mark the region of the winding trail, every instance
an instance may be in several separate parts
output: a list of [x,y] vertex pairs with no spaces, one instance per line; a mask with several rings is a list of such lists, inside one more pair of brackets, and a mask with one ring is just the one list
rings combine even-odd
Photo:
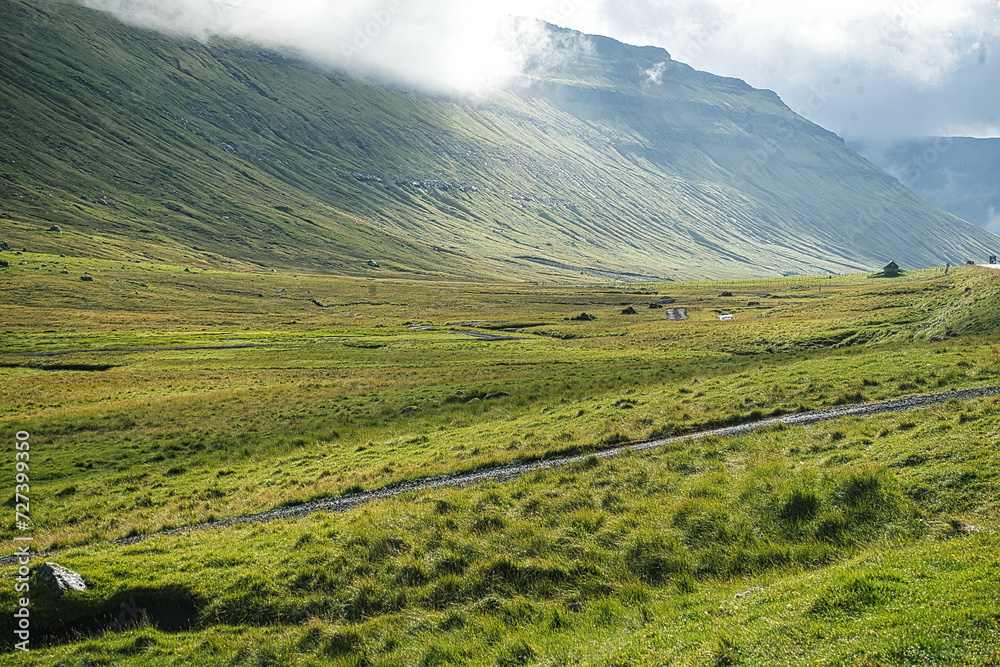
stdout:
[[[451,474],[392,484],[372,490],[323,499],[249,515],[192,525],[155,533],[118,539],[110,543],[118,545],[131,545],[156,536],[175,536],[198,530],[216,530],[240,524],[271,522],[277,520],[302,517],[317,512],[345,512],[375,501],[396,497],[406,493],[436,489],[462,487],[489,481],[506,481],[539,470],[559,467],[578,462],[592,456],[608,459],[625,453],[649,450],[676,443],[710,437],[731,437],[748,434],[774,425],[809,425],[843,417],[873,415],[891,412],[901,412],[944,403],[952,399],[968,401],[1000,394],[1000,386],[987,387],[905,397],[878,402],[832,407],[808,412],[791,414],[690,434],[618,446],[588,453],[488,468],[471,472]],[[0,566],[15,564],[14,557],[2,557]],[[52,552],[32,553],[34,557],[47,555]]]

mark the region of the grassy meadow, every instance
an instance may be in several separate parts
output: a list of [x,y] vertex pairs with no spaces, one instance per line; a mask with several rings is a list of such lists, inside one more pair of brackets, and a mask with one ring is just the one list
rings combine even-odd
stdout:
[[[11,266],[1,270],[0,421],[10,470],[15,432],[30,432],[32,548],[83,575],[91,588],[56,601],[33,583],[31,653],[0,652],[0,665],[893,665],[996,664],[1000,659],[1000,586],[996,530],[1000,492],[997,398],[796,427],[779,426],[731,439],[702,438],[608,460],[594,457],[506,482],[406,494],[342,513],[151,538],[126,547],[113,541],[426,477],[575,453],[829,406],[1000,384],[1000,274],[976,267],[913,271],[892,279],[855,275],[690,283],[554,285],[420,281],[376,273],[371,279],[247,271],[202,254],[179,265],[4,252]],[[6,567],[0,609],[15,609],[14,567]],[[660,306],[687,308],[690,320],[671,323]],[[0,531],[9,544],[16,533],[8,520]]]

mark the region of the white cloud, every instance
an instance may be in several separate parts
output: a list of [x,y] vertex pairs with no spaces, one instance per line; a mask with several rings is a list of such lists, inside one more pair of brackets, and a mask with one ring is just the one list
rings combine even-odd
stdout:
[[[359,0],[335,2],[312,0],[83,0],[87,5],[113,14],[132,24],[205,40],[215,36],[237,37],[272,47],[290,49],[330,65],[380,71],[419,85],[442,89],[473,90],[505,81],[522,70],[526,58],[537,56],[551,46],[537,23],[510,20],[517,3],[486,2],[473,4],[459,0]],[[565,18],[557,7],[547,13],[553,18]],[[531,3],[523,2],[520,9],[529,9]],[[574,0],[563,0],[565,6]]]
[[662,84],[662,76],[666,68],[666,61],[657,64],[644,72],[648,78],[649,82],[650,83],[658,85]]
[[996,84],[1000,68],[1000,7],[997,0],[846,0],[811,4],[796,0],[344,0],[84,0],[91,6],[107,10],[135,23],[204,38],[214,35],[238,36],[272,46],[296,48],[304,54],[335,65],[376,68],[428,87],[472,90],[500,82],[519,72],[529,58],[545,57],[551,46],[534,24],[508,22],[508,15],[530,16],[590,33],[607,35],[630,43],[663,46],[678,60],[717,74],[742,78],[754,86],[775,89],[794,110],[842,135],[913,134],[962,130],[996,136],[1000,99]]

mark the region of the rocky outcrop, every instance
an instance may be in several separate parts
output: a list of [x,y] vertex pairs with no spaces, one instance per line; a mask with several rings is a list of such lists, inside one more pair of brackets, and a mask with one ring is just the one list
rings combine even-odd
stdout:
[[60,597],[66,592],[74,590],[81,591],[87,590],[86,583],[80,574],[52,562],[47,562],[36,570],[35,576],[37,580],[46,585],[54,597]]

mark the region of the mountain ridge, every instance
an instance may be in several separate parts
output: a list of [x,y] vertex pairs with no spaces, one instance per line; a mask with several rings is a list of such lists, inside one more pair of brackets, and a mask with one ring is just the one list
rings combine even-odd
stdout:
[[[6,22],[0,90],[5,101],[0,116],[3,212],[13,243],[81,252],[201,261],[205,252],[234,264],[316,272],[499,279],[682,279],[870,270],[893,258],[905,266],[953,263],[991,252],[994,237],[931,207],[842,145],[844,141],[792,113],[772,92],[691,69],[655,47],[636,47],[552,27],[567,56],[530,69],[520,83],[481,99],[457,99],[386,85],[317,66],[296,56],[226,39],[203,43],[130,27],[100,12],[49,0],[1,0]],[[57,239],[43,231],[53,223],[66,229]]]

